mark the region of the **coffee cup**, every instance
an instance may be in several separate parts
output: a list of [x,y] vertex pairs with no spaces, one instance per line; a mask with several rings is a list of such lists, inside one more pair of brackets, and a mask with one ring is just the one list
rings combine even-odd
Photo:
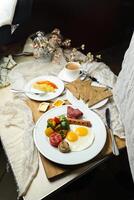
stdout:
[[67,78],[71,81],[72,81],[78,78],[80,74],[80,69],[81,65],[77,62],[69,62],[65,65],[64,70],[64,72]]
[[62,80],[66,82],[71,82],[75,80],[80,76],[80,72],[81,66],[78,62],[68,62],[61,71],[58,75],[58,77]]

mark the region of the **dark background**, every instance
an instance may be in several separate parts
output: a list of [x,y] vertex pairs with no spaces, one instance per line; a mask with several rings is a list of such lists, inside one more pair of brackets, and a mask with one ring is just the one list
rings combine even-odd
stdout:
[[[61,29],[61,31],[65,37],[71,38],[74,46],[78,46],[82,43],[86,44],[86,50],[97,51],[103,49],[114,44],[115,43],[119,43],[127,37],[131,37],[132,32],[134,25],[134,0],[65,0],[67,1],[60,0],[54,1],[50,0],[36,0],[34,3],[33,9],[32,24],[34,24],[34,30],[38,30],[40,28],[46,31],[52,31],[53,27],[57,27]],[[38,2],[40,1],[40,5]]]
[[25,40],[28,36],[36,31],[41,30],[47,33],[51,31],[55,28],[59,28],[63,36],[72,39],[72,45],[76,47],[84,43],[86,46],[85,52],[89,51],[96,52],[112,46],[115,44],[122,43],[126,38],[130,41],[132,34],[134,26],[134,0],[63,0],[27,0],[18,0],[15,16],[13,22],[14,24],[19,23],[20,25],[13,35],[10,34],[10,26],[5,26],[0,29],[0,45],[4,44],[8,45],[9,44],[18,43]]

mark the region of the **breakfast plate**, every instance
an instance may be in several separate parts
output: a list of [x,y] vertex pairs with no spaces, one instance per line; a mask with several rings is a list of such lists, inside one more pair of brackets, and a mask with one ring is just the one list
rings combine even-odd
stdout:
[[90,109],[97,109],[102,107],[108,102],[108,98],[106,99],[105,99],[101,101],[100,102],[95,104],[96,105],[91,106]]
[[82,105],[82,106],[87,108],[88,110],[88,108],[91,109],[95,109],[100,108],[105,105],[108,101],[108,98],[103,100],[98,103],[97,103],[94,105],[90,107],[89,108],[87,103],[86,105],[82,99],[79,100],[77,99],[76,98],[69,90],[67,90],[66,95],[69,102],[74,105],[75,104],[77,103]]
[[[46,76],[48,75],[44,76],[40,76],[33,79],[27,83],[24,89],[24,91],[29,91],[25,93],[29,98],[37,101],[45,101],[50,100],[57,97],[63,92],[64,88],[64,83],[58,78],[54,76],[48,76],[50,75]],[[44,94],[43,95],[39,95],[36,93],[43,93],[43,92],[37,89],[33,88],[33,84],[40,81],[47,81],[51,82],[51,83],[56,85],[56,87],[55,91],[51,92],[44,92]]]
[[79,106],[79,108],[75,106],[71,106],[74,108],[77,108],[83,112],[83,119],[85,120],[89,120],[92,124],[91,131],[93,132],[94,136],[94,140],[92,144],[87,148],[81,151],[74,152],[72,151],[68,153],[63,153],[58,150],[58,148],[52,146],[49,142],[48,138],[45,134],[44,131],[46,128],[47,124],[47,120],[56,116],[65,115],[66,115],[67,111],[67,104],[63,106],[58,108],[54,108],[50,110],[43,114],[37,122],[34,129],[34,141],[36,146],[41,154],[50,160],[56,163],[66,165],[74,165],[83,163],[88,161],[95,157],[102,149],[103,148],[106,141],[106,131],[105,126],[101,119],[97,114],[92,111],[88,109],[82,108],[84,107]]

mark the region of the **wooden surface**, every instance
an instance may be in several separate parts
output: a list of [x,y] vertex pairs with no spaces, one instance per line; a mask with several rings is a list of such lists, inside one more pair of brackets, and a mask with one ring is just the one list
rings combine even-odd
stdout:
[[[43,156],[41,155],[40,154],[42,162],[48,179],[56,178],[58,176],[66,172],[72,168],[67,167],[66,169],[66,166],[59,165],[50,161]],[[105,145],[101,152],[93,159],[87,163],[85,164],[88,164],[94,161],[95,160],[99,160],[99,159],[111,154],[112,153],[111,146],[111,139],[109,133],[107,136],[107,140]],[[38,107],[40,103],[36,101],[31,100],[27,100],[27,103],[32,110],[33,114],[33,120],[36,122],[43,113],[38,111]],[[115,137],[117,144],[119,149],[121,149],[125,147],[125,140],[117,137]],[[77,165],[76,167],[78,167]],[[75,168],[74,166],[73,168]]]

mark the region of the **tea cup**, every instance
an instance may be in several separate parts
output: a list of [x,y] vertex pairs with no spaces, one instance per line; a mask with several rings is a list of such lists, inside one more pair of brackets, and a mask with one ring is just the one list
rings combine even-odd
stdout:
[[77,79],[80,75],[80,71],[81,65],[77,62],[68,62],[60,73],[59,75],[59,79],[60,77],[63,81],[70,82],[71,82]]

